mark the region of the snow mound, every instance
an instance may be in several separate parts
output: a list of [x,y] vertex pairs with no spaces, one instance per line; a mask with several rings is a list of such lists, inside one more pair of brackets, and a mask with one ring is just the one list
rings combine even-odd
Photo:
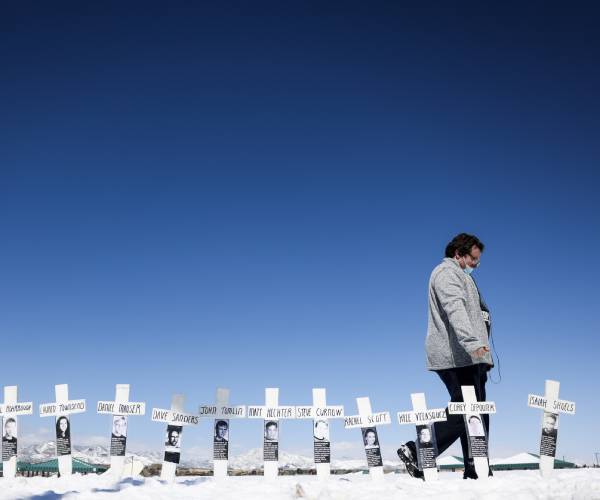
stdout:
[[267,480],[259,476],[232,477],[222,480],[204,477],[200,478],[178,477],[174,484],[165,483],[156,478],[129,478],[116,483],[110,477],[93,475],[65,477],[43,477],[3,479],[0,491],[0,500],[20,498],[116,499],[131,499],[158,500],[167,498],[205,500],[213,499],[226,500],[294,500],[298,498],[332,500],[430,499],[439,498],[450,500],[481,499],[485,500],[518,499],[566,499],[591,500],[600,498],[600,469],[587,469],[558,470],[549,478],[542,478],[538,471],[514,471],[498,472],[487,481],[464,481],[460,473],[441,473],[439,481],[427,483],[404,474],[386,474],[381,482],[374,482],[367,474],[350,474],[332,477],[323,483],[313,476],[282,476],[274,480]]

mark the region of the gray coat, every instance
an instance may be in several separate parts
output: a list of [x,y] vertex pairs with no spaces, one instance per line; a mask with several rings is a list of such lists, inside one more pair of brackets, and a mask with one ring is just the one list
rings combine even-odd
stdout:
[[427,367],[431,370],[438,370],[484,363],[493,365],[490,352],[481,358],[474,358],[469,354],[480,347],[489,346],[487,329],[482,314],[478,290],[472,278],[465,273],[453,258],[445,258],[432,272],[429,283],[428,333],[426,339]]

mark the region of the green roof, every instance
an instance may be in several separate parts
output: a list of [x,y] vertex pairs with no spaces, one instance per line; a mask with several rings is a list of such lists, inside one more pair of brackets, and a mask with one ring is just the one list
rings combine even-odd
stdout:
[[[58,458],[54,458],[43,462],[31,463],[19,461],[17,464],[17,470],[22,472],[27,471],[42,473],[43,472],[54,473],[58,472]],[[73,472],[82,473],[100,473],[108,470],[109,465],[91,464],[76,458],[72,458],[72,468]],[[0,462],[0,470],[2,470],[2,465]]]
[[[490,467],[493,470],[516,470],[539,469],[539,462],[528,462],[518,463],[501,463],[491,464]],[[461,457],[455,456],[451,456],[461,464],[438,464],[439,470],[450,470],[464,467],[463,460]],[[577,468],[577,464],[567,461],[554,458],[554,469]],[[539,454],[530,453],[528,454],[539,459]]]
[[[527,462],[525,463],[514,463],[494,464],[490,467],[494,470],[501,470],[524,469],[539,469],[539,462]],[[554,461],[554,469],[572,468],[576,468],[578,466],[574,463],[563,460],[555,458]],[[534,457],[536,457],[539,461],[540,455],[532,453],[528,454]]]

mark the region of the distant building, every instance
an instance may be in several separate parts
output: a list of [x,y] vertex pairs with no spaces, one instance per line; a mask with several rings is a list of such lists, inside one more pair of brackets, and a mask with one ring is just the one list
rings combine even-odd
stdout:
[[[19,475],[28,477],[35,476],[49,476],[58,474],[58,460],[56,458],[48,460],[34,463],[22,462],[21,461],[17,462],[17,472]],[[91,464],[76,458],[72,458],[72,469],[73,473],[88,474],[92,473],[99,474],[108,470],[109,465]],[[0,463],[0,470],[2,470],[2,463]]]
[[[531,453],[524,452],[507,458],[490,460],[490,466],[492,470],[526,470],[539,469],[539,455]],[[446,456],[437,459],[437,463],[440,470],[455,471],[464,470],[463,458],[456,456]],[[555,459],[554,465],[554,469],[576,468],[577,464],[559,459]]]
[[[491,460],[491,468],[494,470],[518,470],[539,469],[539,461],[540,463],[539,455],[531,453],[522,453],[503,459]],[[554,469],[576,468],[577,464],[570,462],[554,458]]]

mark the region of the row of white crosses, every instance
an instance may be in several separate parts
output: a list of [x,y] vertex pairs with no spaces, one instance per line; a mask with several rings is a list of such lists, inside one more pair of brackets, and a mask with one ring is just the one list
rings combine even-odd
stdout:
[[283,419],[313,419],[315,429],[320,429],[324,423],[328,430],[320,437],[315,434],[315,461],[317,465],[317,473],[320,478],[327,477],[330,472],[330,459],[328,418],[342,418],[344,414],[342,406],[326,406],[325,389],[313,389],[313,406],[279,406],[279,388],[265,388],[265,405],[257,406],[229,405],[229,389],[218,388],[217,391],[216,404],[199,405],[198,414],[184,413],[184,396],[174,394],[170,410],[152,409],[152,420],[167,423],[165,439],[165,450],[161,472],[161,479],[173,482],[180,457],[182,428],[186,425],[197,425],[202,418],[214,419],[213,455],[214,473],[215,478],[223,478],[227,476],[228,470],[229,420],[233,418],[251,418],[263,420],[264,439],[263,445],[264,477],[275,478],[279,472],[279,421]]
[[[461,386],[463,402],[448,402],[448,414],[464,414],[470,456],[473,460],[476,473],[480,479],[487,479],[489,474],[488,443],[485,427],[482,423],[482,415],[496,413],[495,402],[477,401],[474,386]],[[427,409],[424,393],[413,393],[411,395],[413,411],[398,412],[397,416],[399,424],[411,424],[416,426],[417,432],[416,446],[418,463],[426,481],[438,479],[436,462],[437,452],[434,423],[447,420],[445,408]],[[544,410],[542,418],[542,433],[540,447],[540,470],[542,475],[547,476],[553,471],[556,447],[559,413],[575,414],[575,402],[558,399],[559,382],[546,379],[545,396],[529,395],[528,406]],[[376,425],[390,423],[389,413],[385,412],[373,413],[369,398],[357,398],[359,416],[345,417],[345,428],[361,428],[370,475],[375,479],[382,478],[383,470]]]
[[[435,433],[432,423],[446,420],[446,409],[427,409],[424,393],[415,393],[411,395],[413,411],[397,412],[398,424],[411,424],[417,427],[417,437],[415,441],[418,463],[423,472],[425,481],[437,480]],[[391,424],[390,412],[372,412],[369,398],[357,398],[359,415],[345,418],[345,428],[361,428],[364,446],[370,475],[376,480],[383,478],[383,466],[376,425]],[[495,413],[495,404],[491,402],[477,402],[473,386],[463,386],[462,390],[464,402],[456,403],[448,402],[448,411],[452,414],[466,414],[467,418],[475,417],[481,422],[481,413]],[[478,475],[483,478],[488,476],[487,443],[485,432],[476,434],[471,431],[471,427],[466,425],[470,446]]]
[[265,393],[265,406],[248,406],[248,418],[263,419],[263,450],[264,472],[265,477],[272,478],[277,476],[279,469],[279,419],[310,419],[313,423],[313,441],[314,459],[316,466],[317,476],[321,479],[327,478],[330,473],[330,450],[329,419],[344,418],[344,406],[326,406],[326,390],[322,388],[313,388],[313,406],[279,406],[279,390],[275,388],[266,388]]
[[[356,398],[359,415],[345,416],[343,406],[327,406],[325,389],[313,389],[313,404],[309,406],[279,406],[279,389],[270,387],[265,390],[265,404],[260,406],[229,405],[229,389],[218,388],[215,403],[199,405],[198,413],[185,413],[184,408],[184,395],[174,394],[170,409],[152,409],[152,420],[167,423],[161,479],[171,482],[175,477],[176,467],[180,460],[182,430],[184,426],[198,425],[202,419],[214,419],[213,460],[215,478],[225,478],[228,472],[230,419],[249,418],[263,419],[263,447],[264,475],[268,478],[277,477],[279,469],[279,421],[286,419],[311,419],[313,424],[314,458],[318,478],[327,478],[330,473],[330,457],[329,418],[344,418],[344,428],[360,428],[370,474],[375,479],[383,478],[383,463],[377,430],[377,426],[391,423],[390,413],[385,411],[373,413],[369,397]],[[463,402],[448,402],[448,414],[464,414],[470,454],[479,478],[487,478],[489,470],[486,430],[481,423],[481,414],[496,413],[495,402],[477,401],[474,386],[462,386]],[[411,395],[413,411],[397,412],[398,424],[411,424],[417,427],[417,459],[427,481],[437,479],[435,433],[433,423],[446,420],[446,409],[427,409],[424,393],[415,393]],[[145,402],[129,402],[129,384],[116,384],[115,401],[98,401],[97,414],[109,414],[113,417],[110,446],[111,466],[109,472],[118,478],[123,474],[125,460],[128,416],[145,415]],[[540,469],[543,475],[548,475],[554,466],[559,413],[575,414],[575,403],[558,399],[559,382],[546,380],[545,396],[529,395],[528,405],[543,410],[540,452]],[[69,400],[68,384],[55,385],[56,402],[39,405],[40,417],[55,416],[56,444],[60,476],[70,475],[72,471],[70,414],[86,412],[85,399]],[[32,414],[33,403],[17,403],[17,386],[5,386],[4,391],[4,403],[0,405],[0,415],[4,420],[3,425],[2,454],[4,477],[15,477],[17,467],[17,416]]]

